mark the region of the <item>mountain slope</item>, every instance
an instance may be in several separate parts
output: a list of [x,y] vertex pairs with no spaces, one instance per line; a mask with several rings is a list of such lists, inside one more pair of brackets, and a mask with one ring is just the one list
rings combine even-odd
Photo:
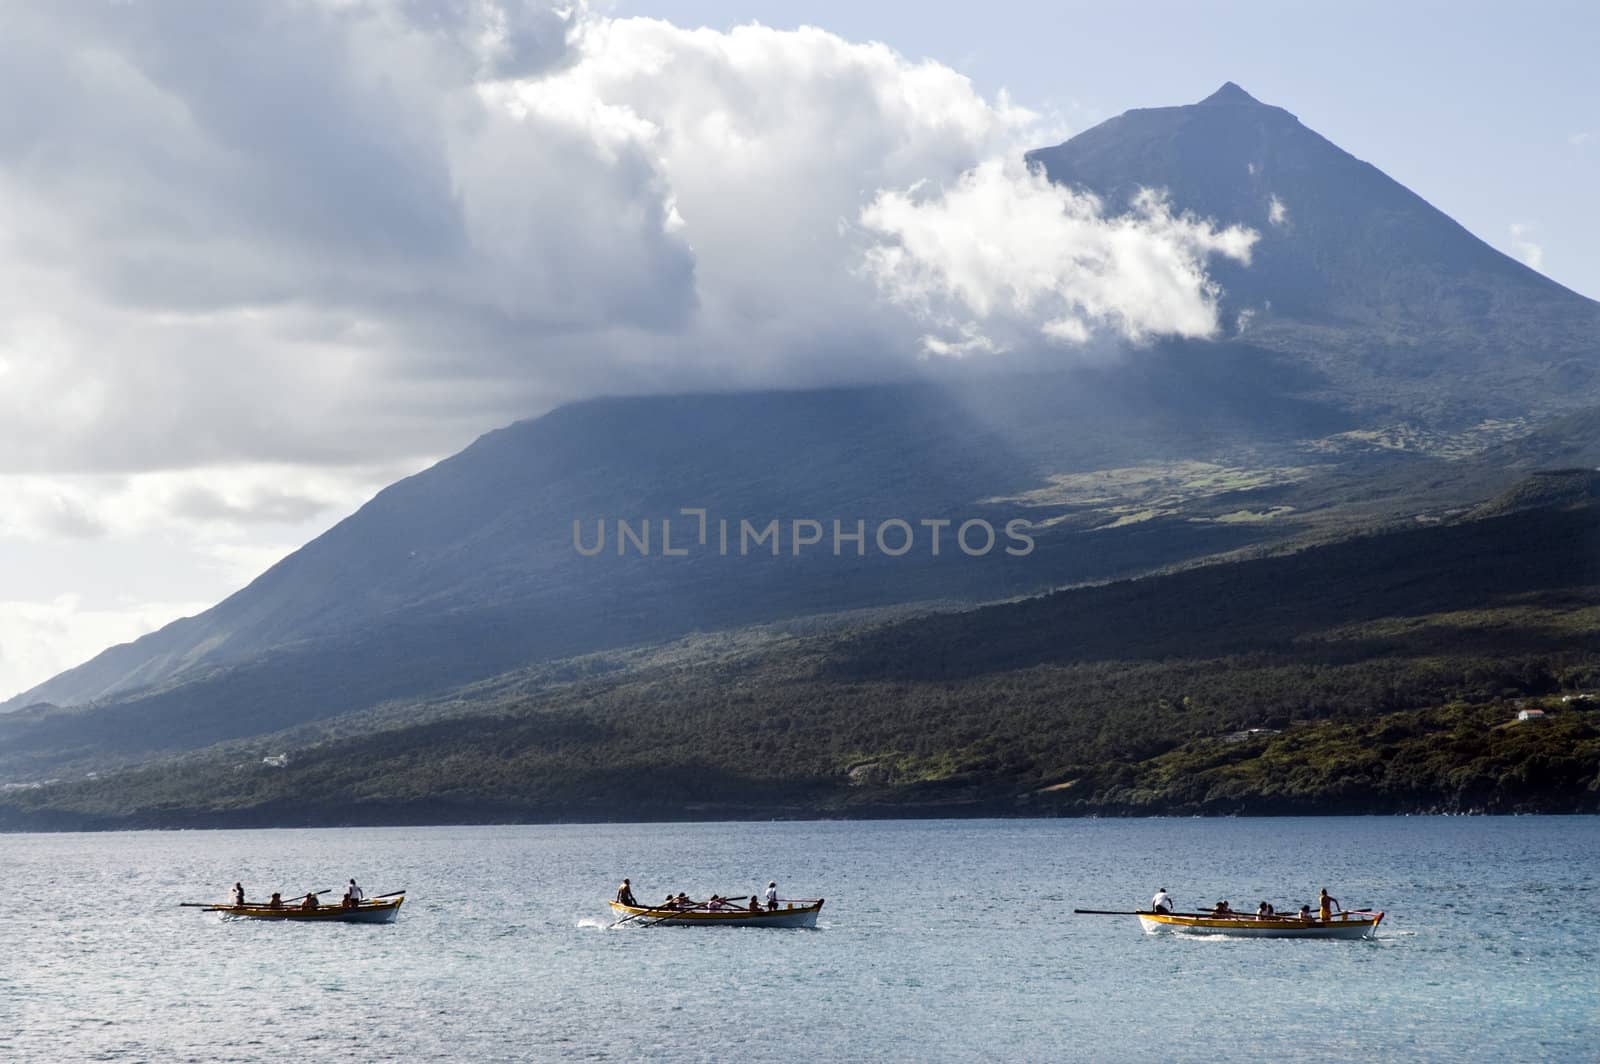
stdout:
[[[930,381],[831,390],[599,400],[573,405],[490,434],[432,469],[387,488],[355,514],[211,610],[103,654],[4,704],[5,771],[34,779],[78,758],[140,758],[338,716],[389,700],[425,697],[535,662],[764,621],[912,603],[974,603],[1133,574],[1309,535],[1342,535],[1352,521],[1432,519],[1506,488],[1507,469],[1582,464],[1593,451],[1595,414],[1551,415],[1594,400],[1597,307],[1488,248],[1408,190],[1231,85],[1199,105],[1131,112],[1033,156],[1054,178],[1093,188],[1115,205],[1139,186],[1165,187],[1181,208],[1262,231],[1255,262],[1220,273],[1235,334],[1219,341],[1136,349],[1113,365],[1037,374],[935,373]],[[889,519],[1037,523],[1037,548],[1024,558],[926,549],[888,558],[871,546],[871,528]],[[660,523],[673,520],[676,547],[696,530],[683,507],[705,507],[711,521],[784,522],[782,550],[727,557],[710,548],[664,557]],[[865,553],[791,550],[792,521],[865,523]],[[655,550],[617,553],[617,520],[651,522]],[[598,521],[612,537],[596,558],[574,550],[574,521],[590,543]],[[1499,440],[1504,459],[1465,458]]]
[[[1261,235],[1250,264],[1218,263],[1213,270],[1234,323],[1246,334],[1313,358],[1343,388],[1367,392],[1376,381],[1421,377],[1470,406],[1470,392],[1511,389],[1511,395],[1483,396],[1482,407],[1562,405],[1569,390],[1592,404],[1600,377],[1600,307],[1488,246],[1410,190],[1307,128],[1284,109],[1260,103],[1231,81],[1199,104],[1128,111],[1057,146],[1028,153],[1053,180],[1089,189],[1120,210],[1141,187],[1167,190],[1176,208],[1225,223],[1248,225]],[[1488,376],[1482,380],[1452,380],[1445,374],[1469,367]]]
[[[930,554],[931,541],[901,558],[831,553],[831,540],[794,556],[790,521],[863,522],[986,519],[998,530],[1013,516],[1036,516],[1013,499],[1056,470],[1125,464],[1252,443],[1281,446],[1353,424],[1335,409],[1285,395],[1285,383],[1264,372],[1248,388],[1233,387],[1228,361],[1175,363],[1151,351],[1149,380],[1066,374],[819,391],[605,400],[579,404],[488,434],[462,453],[384,490],[352,516],[213,609],[104,654],[10,701],[11,710],[39,701],[75,706],[245,665],[286,649],[341,657],[347,670],[416,676],[429,661],[445,686],[529,661],[752,621],[925,599],[994,597],[1156,565],[1277,535],[1274,529],[1174,527],[1158,538],[1143,528],[1098,537],[1070,551],[1041,549],[1027,559]],[[661,521],[672,519],[677,550],[699,529],[680,507],[707,508],[713,541],[683,557],[662,556]],[[764,546],[739,555],[740,520],[759,528],[779,519],[785,539],[777,558]],[[652,553],[617,553],[616,519],[653,525]],[[586,558],[574,549],[574,520],[591,547],[600,521],[611,533],[604,553]],[[730,557],[720,556],[714,521],[731,521]],[[1196,394],[1208,398],[1204,418],[1177,405]],[[405,647],[398,663],[383,648],[368,662],[365,648]]]
[[[1600,504],[1591,501],[1362,537],[1286,555],[1227,563],[971,610],[810,635],[776,635],[699,658],[670,653],[637,670],[571,671],[570,683],[525,688],[514,680],[344,727],[302,730],[99,779],[12,792],[0,808],[0,824],[42,826],[321,823],[921,813],[1389,812],[1411,810],[1594,811],[1600,804],[1600,715],[1560,696],[1600,688]],[[1507,728],[1522,697],[1558,713],[1550,728]]]

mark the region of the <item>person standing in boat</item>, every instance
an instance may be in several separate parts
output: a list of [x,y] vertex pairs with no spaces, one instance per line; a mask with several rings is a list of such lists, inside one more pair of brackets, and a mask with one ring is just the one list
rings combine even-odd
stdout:
[[1338,901],[1330,896],[1325,887],[1320,890],[1319,901],[1319,919],[1323,924],[1330,923],[1333,909],[1338,908],[1342,915],[1343,910]]
[[771,881],[765,891],[765,899],[767,910],[776,910],[778,907],[778,900],[777,889],[775,881]]
[[625,877],[618,889],[616,896],[616,900],[620,904],[631,907],[637,907],[637,903],[631,889],[630,880]]
[[1155,913],[1165,913],[1170,914],[1174,909],[1175,905],[1173,899],[1164,888],[1159,888],[1151,902],[1151,911]]
[[232,905],[241,907],[245,905],[245,892],[241,882],[236,882],[231,892],[232,901]]
[[348,882],[348,886],[346,896],[350,901],[353,906],[359,906],[360,903],[365,900],[363,891],[352,877]]

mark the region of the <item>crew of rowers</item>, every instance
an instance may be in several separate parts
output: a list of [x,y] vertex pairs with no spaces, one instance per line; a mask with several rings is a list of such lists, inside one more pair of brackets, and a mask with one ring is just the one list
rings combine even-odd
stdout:
[[[364,893],[355,880],[351,877],[340,904],[340,908],[357,908],[365,899]],[[308,893],[298,899],[297,908],[307,911],[319,909],[318,893],[328,893],[324,891],[316,893]],[[244,889],[241,882],[236,882],[231,891],[231,904],[236,907],[243,907],[247,906]],[[264,907],[270,909],[283,909],[288,907],[279,892],[273,892]]]
[[[1343,911],[1338,901],[1330,896],[1326,888],[1322,888],[1319,895],[1318,911],[1314,914],[1310,905],[1302,905],[1296,913],[1281,913],[1269,902],[1261,901],[1252,917],[1258,920],[1290,920],[1330,922],[1334,910]],[[1253,914],[1232,909],[1228,900],[1221,900],[1208,911],[1202,914],[1215,918],[1223,918],[1240,920],[1251,919]],[[1151,900],[1151,912],[1171,914],[1175,907],[1173,899],[1162,887]]]
[[[724,897],[714,893],[704,902],[698,902],[688,898],[685,893],[680,892],[675,895],[669,893],[663,902],[651,908],[657,910],[686,911],[704,908],[709,911],[739,911],[758,912],[763,910],[762,900],[755,895],[750,896],[747,903]],[[616,900],[619,904],[636,908],[644,908],[636,900],[631,888],[630,880],[625,878],[617,890]],[[764,897],[766,910],[778,910],[778,895],[776,881],[771,881],[767,886]]]

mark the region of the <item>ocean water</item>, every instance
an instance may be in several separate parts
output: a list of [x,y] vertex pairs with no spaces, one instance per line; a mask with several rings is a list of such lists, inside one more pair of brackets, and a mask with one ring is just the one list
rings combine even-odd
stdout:
[[[1592,1061],[1600,1058],[1600,951],[1593,923],[1600,895],[1600,818],[947,821],[352,829],[0,836],[0,1061],[638,1060],[769,1061]],[[1383,907],[1389,914],[1375,942],[1241,941],[1143,935],[1133,917],[1072,916],[1071,908],[1135,909],[1164,885],[1184,908],[1209,902],[1300,904],[1324,885],[1348,907]],[[603,903],[625,874],[649,900],[669,892],[750,894],[775,877],[785,897],[826,896],[819,930],[616,927]],[[239,878],[253,896],[335,887],[354,874],[371,895],[406,888],[410,896],[395,925],[316,926],[227,921],[175,903],[218,899]]]

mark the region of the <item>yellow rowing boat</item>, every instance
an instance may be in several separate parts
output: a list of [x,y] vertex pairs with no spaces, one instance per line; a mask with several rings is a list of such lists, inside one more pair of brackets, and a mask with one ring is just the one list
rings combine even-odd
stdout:
[[1148,912],[1136,913],[1145,931],[1152,934],[1175,933],[1237,937],[1272,938],[1360,939],[1373,937],[1386,913],[1380,912],[1349,912],[1336,914],[1326,922],[1316,918],[1302,919],[1297,916],[1256,917],[1243,914],[1223,917],[1200,914],[1179,914]]

